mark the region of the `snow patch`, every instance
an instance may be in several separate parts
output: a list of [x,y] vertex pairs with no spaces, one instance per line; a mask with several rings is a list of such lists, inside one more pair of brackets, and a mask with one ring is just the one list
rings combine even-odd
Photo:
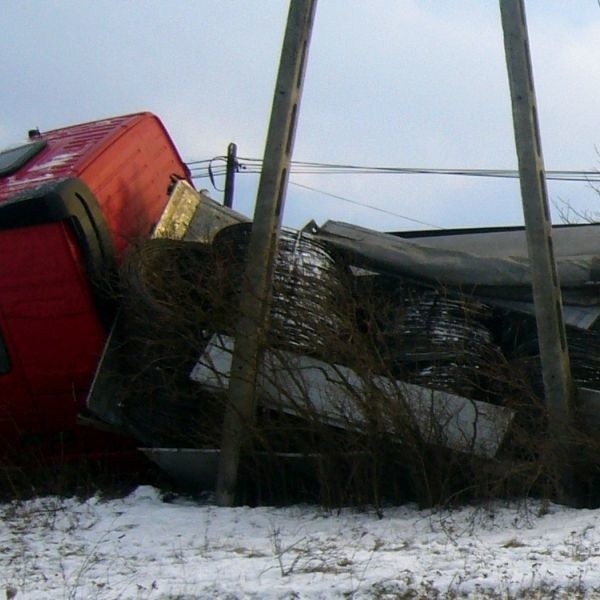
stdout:
[[17,592],[16,599],[95,598],[99,599],[170,598],[259,598],[269,600],[284,598],[351,598],[438,597],[520,597],[524,590],[543,590],[537,597],[594,597],[600,590],[600,510],[577,510],[535,501],[434,511],[407,506],[385,508],[382,515],[349,509],[333,512],[312,506],[219,508],[180,497],[170,502],[162,502],[160,490],[143,485],[125,498],[110,501],[42,498],[26,502],[0,505],[0,594]]
[[77,156],[77,153],[71,153],[65,153],[54,156],[49,160],[45,162],[39,164],[35,164],[28,168],[29,172],[42,171],[47,171],[61,167],[70,162],[72,162],[73,158]]

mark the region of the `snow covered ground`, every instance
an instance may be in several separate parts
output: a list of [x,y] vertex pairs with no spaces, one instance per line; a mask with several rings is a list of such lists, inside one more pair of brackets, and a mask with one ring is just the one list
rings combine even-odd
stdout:
[[413,506],[386,508],[381,519],[375,512],[350,510],[328,512],[314,506],[218,508],[208,502],[198,502],[179,497],[164,502],[158,489],[143,485],[125,498],[104,501],[94,497],[86,501],[49,497],[0,506],[0,597],[23,599],[190,599],[377,598],[549,598],[600,597],[600,510],[575,510],[534,500],[439,511],[419,510]]

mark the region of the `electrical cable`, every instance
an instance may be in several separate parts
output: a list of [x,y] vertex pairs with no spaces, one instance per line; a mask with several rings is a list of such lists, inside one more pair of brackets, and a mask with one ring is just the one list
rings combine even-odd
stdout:
[[289,180],[289,184],[302,188],[353,204],[359,206],[367,208],[409,221],[414,223],[441,230],[444,229],[443,227],[403,215],[369,204],[360,202],[335,194]]
[[[496,178],[506,178],[517,179],[519,175],[517,170],[503,169],[458,169],[440,168],[406,167],[364,166],[358,165],[299,161],[292,161],[290,173],[299,174],[316,174],[339,175],[359,174],[363,175],[372,174],[442,175]],[[600,172],[596,171],[576,170],[546,170],[545,175],[547,180],[565,181],[600,182]],[[262,170],[262,159],[243,157],[239,157],[240,167],[240,172],[257,174]],[[206,167],[195,165],[201,165],[215,161],[219,159],[223,160],[227,157],[219,156],[209,160],[197,161],[188,161],[188,165],[194,173],[194,178],[202,178],[208,176],[200,172]],[[213,174],[225,172],[213,169]]]
[[[449,169],[404,167],[362,166],[357,165],[296,161],[291,161],[290,174],[337,175],[351,175],[355,174],[366,175],[442,175],[493,178],[502,178],[519,179],[519,171],[504,169]],[[220,191],[215,182],[215,178],[226,175],[226,165],[220,166],[214,166],[217,161],[226,161],[226,156],[218,156],[211,159],[190,161],[186,163],[190,169],[192,179],[198,179],[209,178],[214,188]],[[445,228],[366,203],[361,202],[313,187],[289,180],[291,185],[328,196],[352,204],[380,212],[418,224],[438,229]],[[558,181],[581,182],[600,182],[600,172],[579,170],[550,170],[545,172],[546,179]],[[238,157],[238,172],[249,174],[260,174],[262,169],[262,159],[245,157]]]

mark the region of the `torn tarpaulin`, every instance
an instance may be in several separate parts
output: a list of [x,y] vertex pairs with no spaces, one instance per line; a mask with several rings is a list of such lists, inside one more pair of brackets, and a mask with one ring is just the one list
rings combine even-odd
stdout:
[[[532,307],[525,304],[531,301],[531,281],[524,228],[514,228],[442,232],[416,232],[408,234],[388,234],[341,222],[328,221],[313,234],[345,255],[353,264],[392,275],[397,275],[424,282],[452,287],[483,297],[493,305],[494,300],[526,303],[511,307],[528,313]],[[570,306],[584,307],[585,316],[577,311],[575,326],[589,327],[600,315],[600,286],[598,266],[600,262],[600,224],[553,227],[555,255],[566,312]]]

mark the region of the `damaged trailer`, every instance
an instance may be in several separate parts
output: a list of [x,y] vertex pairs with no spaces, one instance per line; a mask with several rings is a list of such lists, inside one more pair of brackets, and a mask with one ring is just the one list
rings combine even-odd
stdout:
[[[513,444],[512,430],[525,411],[530,418],[530,398],[543,395],[523,228],[505,228],[385,234],[339,222],[328,222],[321,227],[310,224],[303,231],[282,233],[271,310],[271,325],[265,341],[257,386],[259,401],[254,454],[312,460],[327,446],[328,437],[350,454],[367,450],[367,436],[374,434],[401,446],[407,439],[484,459],[498,456],[507,444]],[[171,473],[197,487],[211,488],[214,484],[240,284],[251,224],[242,216],[220,206],[179,182],[171,199],[188,208],[172,210],[158,229],[157,236],[126,262],[124,304],[87,403],[98,418],[134,436],[149,456]],[[596,389],[600,389],[600,338],[594,327],[600,313],[596,275],[598,249],[596,224],[554,227],[555,247],[563,289],[574,375],[589,415],[596,415]]]
[[[343,254],[356,266],[407,278],[433,286],[443,286],[448,295],[467,296],[494,308],[496,318],[495,328],[511,334],[510,338],[499,336],[503,353],[537,356],[537,336],[533,322],[534,312],[525,231],[518,227],[383,234],[353,225],[330,221],[314,231],[316,237],[327,242]],[[566,325],[574,380],[578,384],[581,409],[592,418],[597,417],[595,390],[600,388],[600,334],[597,329],[600,312],[600,223],[553,226],[553,244],[563,301],[563,316]],[[538,371],[535,377],[537,386],[541,376]]]

